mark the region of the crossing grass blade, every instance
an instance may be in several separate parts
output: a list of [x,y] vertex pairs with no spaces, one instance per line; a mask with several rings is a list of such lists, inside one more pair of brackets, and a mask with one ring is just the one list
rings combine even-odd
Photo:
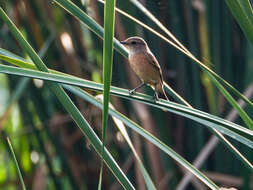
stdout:
[[[45,76],[44,79],[61,82],[63,83],[67,83],[92,89],[93,90],[100,90],[102,89],[101,84],[93,83],[93,82],[82,79],[69,75],[67,75],[64,73],[57,72],[53,70],[51,70],[52,73],[61,74],[56,77],[56,75],[53,79],[52,76]],[[4,66],[3,67],[0,65],[2,72],[7,73],[20,75],[22,76],[21,72],[22,73],[26,76],[31,77],[35,77],[36,79],[36,74],[32,73],[23,72],[21,71],[17,72],[18,68],[14,68],[10,69],[12,67]],[[227,147],[245,164],[245,165],[251,169],[253,168],[251,163],[235,148],[231,145]],[[8,60],[11,63],[15,65],[19,65],[19,61],[18,60],[15,64],[16,58],[20,59],[18,56],[14,55],[12,59],[12,57],[7,59],[3,55],[4,60]],[[3,53],[3,51],[5,55],[7,54],[10,55],[12,54],[5,51],[7,50],[1,51],[0,49],[0,54]],[[118,88],[114,87],[111,88],[115,91],[119,91]],[[44,73],[39,73],[38,77],[41,79],[43,79],[43,77],[39,75]],[[223,141],[224,144],[230,144],[229,142],[225,142]],[[29,63],[25,63],[25,64],[22,61],[22,65],[24,65],[28,64]],[[30,66],[31,65],[27,66],[29,68]],[[118,95],[116,92],[115,95]],[[2,58],[1,55],[0,56],[0,58]],[[128,95],[128,94],[129,93],[125,94]],[[130,97],[129,97],[130,99],[132,98]]]
[[[202,111],[179,104],[163,100],[154,102],[151,96],[139,93],[137,93],[134,95],[129,95],[129,90],[111,86],[111,94],[131,100],[135,100],[160,109],[164,109],[187,118],[191,119],[213,129],[216,129],[222,133],[227,135],[244,144],[252,148],[253,148],[253,132],[250,130],[241,126],[231,122],[210,114]],[[11,66],[1,65],[0,63],[0,73],[13,74],[23,76],[31,77],[54,82],[68,84],[78,86],[97,91],[102,91],[104,85],[87,80],[60,74],[47,73],[39,71],[32,70],[19,68]]]
[[[65,92],[60,85],[53,83],[48,83],[47,85],[53,92],[66,110],[71,116],[77,125],[83,133],[89,140],[99,155],[101,156],[102,143],[97,136],[88,123],[82,115],[69,97]],[[21,33],[14,24],[5,13],[1,7],[0,9],[0,18],[6,23],[14,37],[19,43],[21,47],[30,57],[36,66],[40,71],[49,72],[46,66],[41,59],[30,45],[25,39]],[[133,186],[125,175],[120,168],[116,163],[109,152],[105,148],[105,153],[103,158],[108,166],[124,188],[129,189],[134,189]]]
[[[45,73],[37,71],[33,71],[26,69],[22,69],[9,66],[0,65],[1,70],[0,71],[0,72],[13,74],[23,76],[33,77],[41,79],[48,80],[65,83],[67,84],[71,84],[84,87],[95,90],[101,91],[103,87],[102,84],[94,83],[94,82],[83,79],[77,78],[79,77],[74,77],[70,75],[62,74],[55,74]],[[112,89],[111,93],[122,97],[134,100],[142,101],[143,103],[150,104],[150,101],[151,97],[143,94],[139,94],[139,93],[133,96],[129,96],[129,94],[127,90],[121,89],[116,87],[112,87]],[[162,107],[155,103],[150,105],[155,106],[157,106],[162,109]],[[9,58],[8,59],[13,61],[10,62],[15,62],[15,59]],[[7,56],[1,56],[0,54],[0,58],[5,57]],[[210,116],[212,116],[211,113]],[[141,98],[136,98],[139,97]]]

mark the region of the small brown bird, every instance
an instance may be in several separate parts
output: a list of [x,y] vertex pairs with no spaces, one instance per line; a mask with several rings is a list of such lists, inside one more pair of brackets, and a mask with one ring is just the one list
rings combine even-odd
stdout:
[[141,84],[132,90],[130,90],[130,94],[134,94],[136,90],[142,87],[146,84],[148,85],[155,91],[154,96],[155,100],[158,100],[158,92],[163,93],[167,100],[168,100],[168,98],[165,93],[163,87],[164,87],[163,82],[162,71],[160,66],[158,62],[155,57],[150,50],[147,44],[142,38],[138,37],[131,37],[119,43],[123,44],[129,51],[129,54],[128,59],[131,67],[134,72],[135,72],[142,82]]

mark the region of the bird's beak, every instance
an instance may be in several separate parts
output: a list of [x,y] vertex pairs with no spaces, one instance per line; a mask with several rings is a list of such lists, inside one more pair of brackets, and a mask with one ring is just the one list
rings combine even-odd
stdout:
[[120,41],[121,44],[126,45],[128,43],[125,41]]

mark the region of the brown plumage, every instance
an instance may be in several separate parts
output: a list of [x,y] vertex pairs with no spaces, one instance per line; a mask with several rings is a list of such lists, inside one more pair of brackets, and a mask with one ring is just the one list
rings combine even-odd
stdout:
[[141,87],[145,84],[149,85],[155,92],[155,98],[158,99],[158,95],[157,92],[163,93],[167,100],[169,100],[168,99],[163,89],[163,80],[161,67],[155,57],[150,50],[147,44],[142,38],[138,37],[131,37],[122,42],[121,40],[121,44],[123,44],[129,51],[129,58],[128,56],[130,66],[137,75],[141,80],[142,84],[138,86],[134,89],[130,91],[130,93],[134,93],[137,89]]

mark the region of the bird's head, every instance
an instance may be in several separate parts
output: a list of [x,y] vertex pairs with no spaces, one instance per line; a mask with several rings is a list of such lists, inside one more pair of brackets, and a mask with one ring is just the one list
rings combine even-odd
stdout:
[[146,42],[141,38],[139,37],[130,37],[123,41],[120,41],[120,43],[124,45],[129,51],[130,54],[132,54],[140,52],[148,51],[149,49]]

